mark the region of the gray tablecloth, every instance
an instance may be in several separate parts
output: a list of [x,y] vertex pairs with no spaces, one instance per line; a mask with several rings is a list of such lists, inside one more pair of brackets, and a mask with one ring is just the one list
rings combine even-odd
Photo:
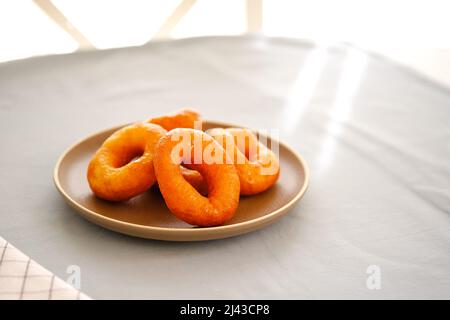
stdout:
[[[45,267],[66,280],[68,265],[80,266],[81,290],[95,298],[450,298],[450,92],[384,59],[344,46],[320,49],[296,40],[230,37],[226,38],[205,38],[148,44],[142,47],[29,59],[0,65],[0,209],[0,235]],[[305,157],[311,168],[311,186],[305,197],[291,213],[272,226],[247,235],[223,240],[193,243],[173,243],[132,238],[103,229],[84,220],[66,205],[53,186],[52,171],[58,156],[73,142],[100,129],[168,112],[184,106],[196,107],[207,118],[239,123],[256,128],[279,128],[281,138]]]

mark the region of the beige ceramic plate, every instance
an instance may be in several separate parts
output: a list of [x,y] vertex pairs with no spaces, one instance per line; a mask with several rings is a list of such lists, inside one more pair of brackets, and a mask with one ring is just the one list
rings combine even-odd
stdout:
[[[57,188],[67,202],[89,221],[114,231],[134,236],[153,239],[177,241],[194,241],[224,238],[243,234],[263,227],[282,217],[304,194],[308,184],[309,172],[305,162],[298,154],[281,142],[279,148],[281,174],[277,184],[267,191],[258,195],[247,197],[241,197],[238,209],[233,219],[223,226],[204,228],[194,227],[178,219],[168,210],[158,189],[154,187],[144,194],[124,203],[110,203],[96,198],[89,189],[86,176],[86,171],[90,158],[108,136],[120,127],[97,133],[73,145],[61,156],[56,165],[54,173],[54,180]],[[228,127],[232,125],[209,121],[204,124],[203,129],[217,127]]]

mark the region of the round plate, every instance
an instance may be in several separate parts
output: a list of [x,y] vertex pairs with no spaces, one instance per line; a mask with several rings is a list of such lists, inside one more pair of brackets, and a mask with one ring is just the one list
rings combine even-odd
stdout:
[[[89,221],[111,230],[133,236],[160,240],[183,241],[194,241],[224,238],[243,234],[263,227],[275,221],[284,215],[303,195],[307,189],[309,177],[309,171],[306,164],[300,155],[282,143],[279,143],[280,169],[280,178],[274,186],[261,194],[245,197],[241,197],[238,209],[233,218],[227,224],[215,227],[201,228],[190,225],[176,218],[167,208],[157,187],[153,187],[145,193],[126,202],[120,203],[112,203],[96,198],[90,190],[87,180],[86,173],[89,160],[105,139],[122,126],[95,133],[70,147],[59,159],[54,170],[54,181],[57,188],[67,202]],[[229,124],[210,121],[205,121],[202,128],[207,129],[215,127],[236,127]]]

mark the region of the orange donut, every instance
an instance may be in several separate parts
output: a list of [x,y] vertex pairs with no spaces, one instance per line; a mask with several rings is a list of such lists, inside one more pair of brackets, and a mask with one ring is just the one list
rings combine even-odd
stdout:
[[143,193],[153,185],[155,181],[154,166],[153,168],[154,149],[157,141],[167,132],[158,125],[146,123],[137,123],[125,127],[112,134],[102,145],[95,154],[91,160],[88,167],[87,176],[90,187],[96,196],[105,200],[114,201],[124,201]]
[[[211,226],[220,225],[232,218],[238,206],[240,189],[239,184],[239,178],[233,164],[229,163],[225,150],[210,136],[198,130],[188,129],[174,129],[161,138],[156,146],[154,164],[156,176],[160,190],[169,209],[180,219],[192,225],[205,226]],[[208,188],[208,197],[202,196],[191,184],[186,181],[181,172],[180,163],[199,172],[205,180]],[[208,152],[216,161],[211,161],[205,157]]]
[[264,191],[271,187],[278,179],[280,171],[279,161],[275,153],[259,142],[255,134],[250,129],[234,128],[223,129],[217,128],[208,130],[208,134],[215,138],[226,150],[236,167],[240,181],[241,195],[253,195]]
[[182,109],[172,114],[153,118],[148,120],[147,122],[160,125],[160,126],[169,131],[176,128],[194,128],[195,122],[201,121],[200,115],[196,110],[190,109]]

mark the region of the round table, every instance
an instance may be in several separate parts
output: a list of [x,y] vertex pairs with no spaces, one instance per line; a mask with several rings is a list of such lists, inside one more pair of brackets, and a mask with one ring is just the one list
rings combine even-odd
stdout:
[[[139,47],[35,58],[0,64],[0,145],[2,152],[0,159],[0,235],[64,280],[72,266],[78,266],[81,273],[81,290],[93,298],[207,299],[312,298],[450,298],[450,91],[385,59],[345,45],[318,47],[296,39],[249,37],[214,37],[155,42]],[[269,227],[243,236],[215,241],[183,243],[155,241],[129,237],[103,229],[84,220],[66,204],[53,185],[52,172],[59,155],[75,141],[99,130],[169,112],[182,107],[196,107],[205,118],[243,124],[256,129],[277,129],[281,139],[305,157],[311,169],[310,188],[300,203],[284,218]]]

